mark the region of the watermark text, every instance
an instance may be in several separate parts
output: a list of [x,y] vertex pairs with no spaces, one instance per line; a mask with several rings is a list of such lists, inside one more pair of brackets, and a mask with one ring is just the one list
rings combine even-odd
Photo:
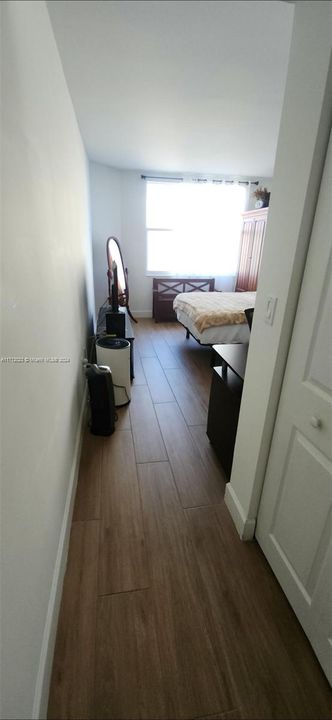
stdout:
[[70,363],[70,358],[66,357],[42,357],[20,356],[7,356],[3,357],[0,357],[0,364],[14,364],[18,363],[29,364],[39,364],[48,363],[55,364]]

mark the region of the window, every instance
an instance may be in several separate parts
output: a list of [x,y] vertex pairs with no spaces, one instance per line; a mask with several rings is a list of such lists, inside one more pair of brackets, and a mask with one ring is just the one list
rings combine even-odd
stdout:
[[195,275],[232,276],[236,274],[239,254],[240,233],[242,222],[241,214],[245,209],[247,190],[242,185],[234,184],[148,181],[146,199],[147,253],[147,272],[154,273]]

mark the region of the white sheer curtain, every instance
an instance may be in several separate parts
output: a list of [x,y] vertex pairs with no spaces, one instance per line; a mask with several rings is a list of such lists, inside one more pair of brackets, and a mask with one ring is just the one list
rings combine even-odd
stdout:
[[246,187],[236,184],[173,182],[159,182],[147,181],[146,208],[147,246],[147,271],[153,273],[197,275],[230,276],[235,275],[237,268],[241,227],[242,223],[241,214],[245,209],[247,194]]

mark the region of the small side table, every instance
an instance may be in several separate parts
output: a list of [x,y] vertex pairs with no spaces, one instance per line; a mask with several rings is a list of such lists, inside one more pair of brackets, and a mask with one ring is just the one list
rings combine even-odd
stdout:
[[231,473],[240,406],[247,358],[248,344],[213,345],[214,355],[214,363],[211,386],[208,415],[207,434],[220,460],[228,480]]

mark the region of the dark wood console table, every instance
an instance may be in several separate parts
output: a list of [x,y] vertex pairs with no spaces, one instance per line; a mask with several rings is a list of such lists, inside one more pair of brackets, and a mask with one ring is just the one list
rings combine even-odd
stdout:
[[[120,312],[123,312],[125,315],[125,334],[124,338],[130,342],[130,377],[132,381],[134,377],[134,339],[135,337],[131,321],[126,308],[121,308]],[[97,322],[96,337],[98,338],[102,335],[107,334],[106,329],[106,315],[110,310],[110,306],[104,305],[99,309]]]
[[214,291],[215,278],[181,278],[155,277],[153,280],[153,317],[156,322],[169,321],[176,320],[176,314],[173,308],[173,302],[175,297],[180,293],[198,291]]
[[230,478],[232,466],[235,442],[243,385],[248,349],[248,344],[225,344],[223,345],[214,345],[213,368],[208,415],[207,435],[220,460],[228,479]]

